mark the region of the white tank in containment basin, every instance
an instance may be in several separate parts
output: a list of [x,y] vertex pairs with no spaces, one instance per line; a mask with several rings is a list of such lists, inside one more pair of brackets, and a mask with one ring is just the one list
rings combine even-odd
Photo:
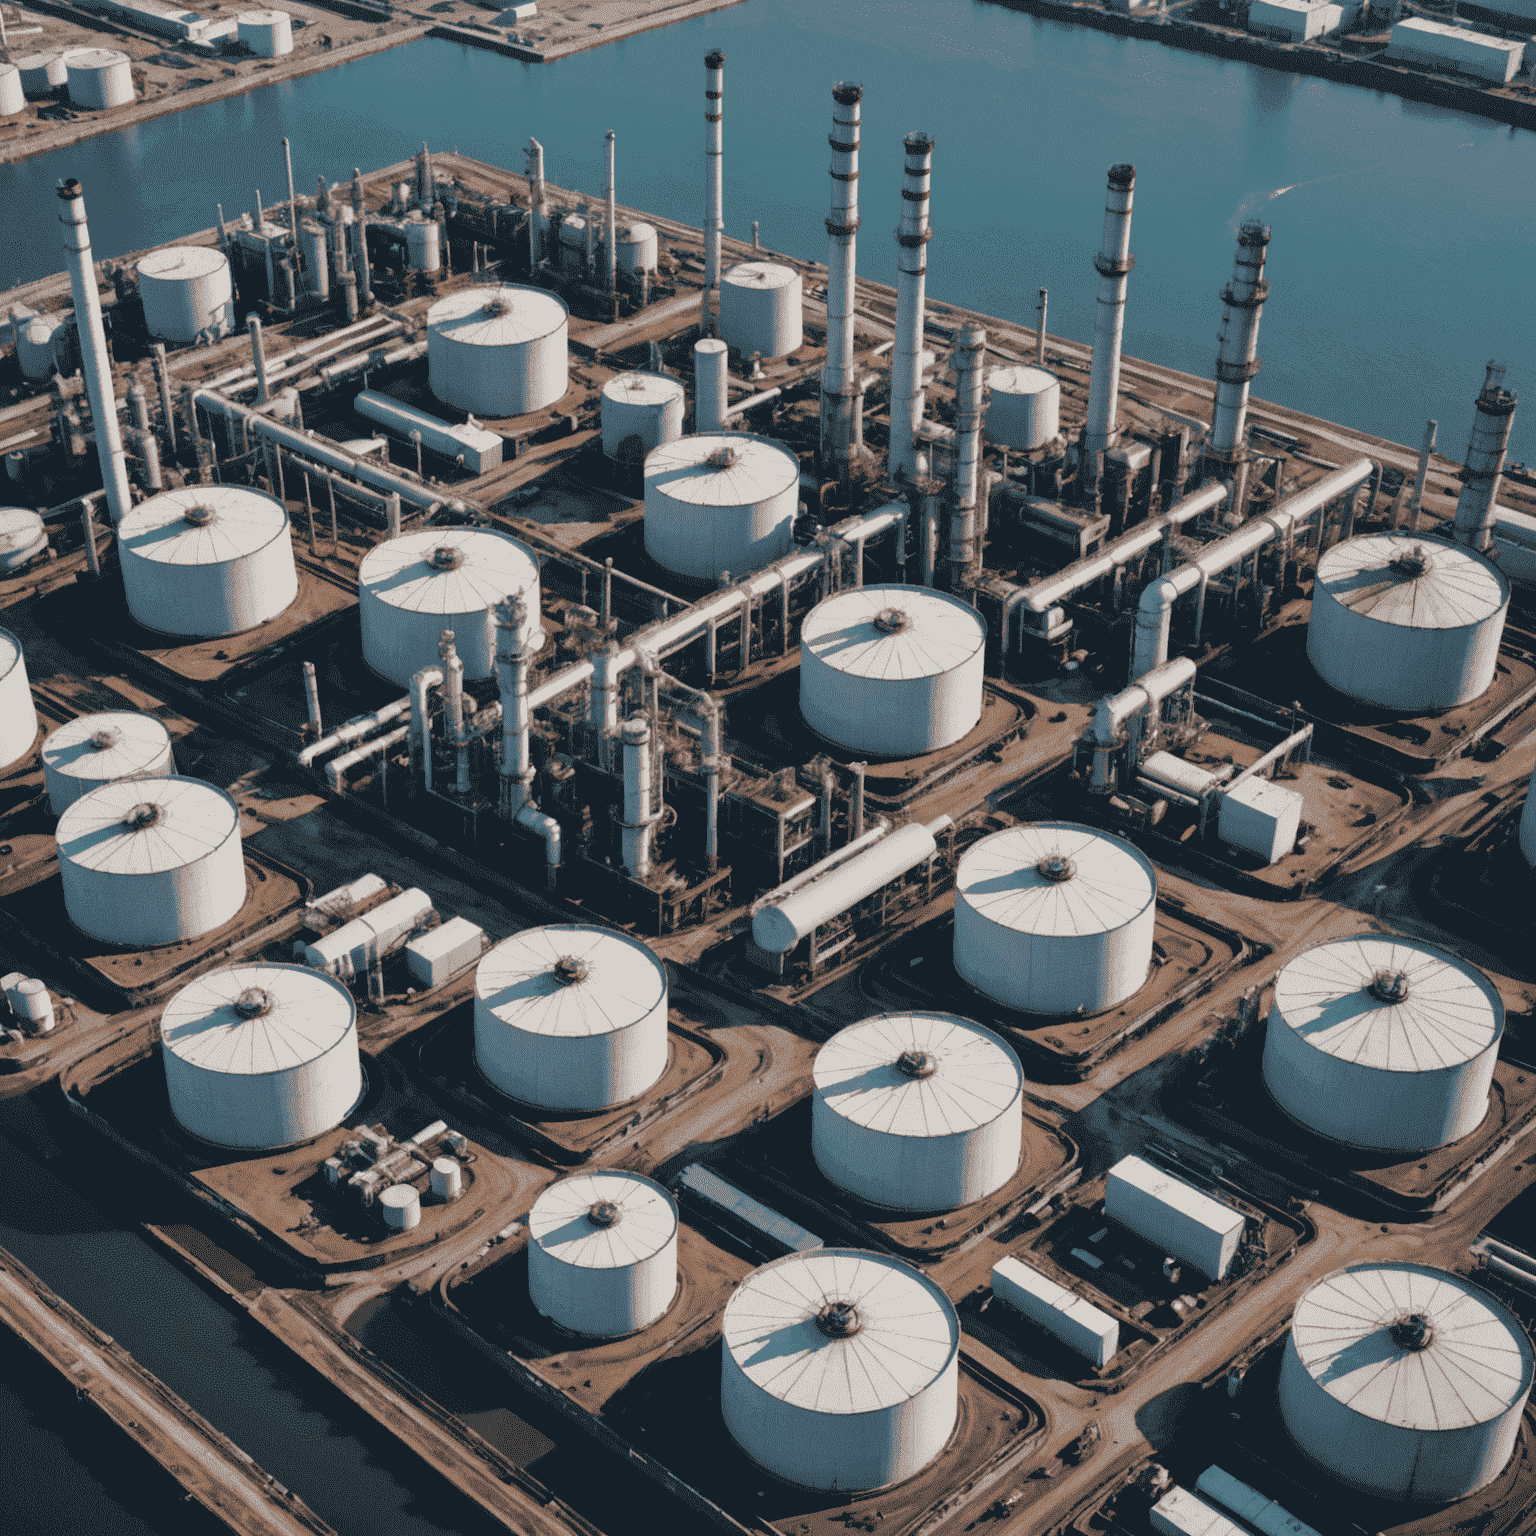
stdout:
[[682,437],[686,391],[678,380],[652,373],[635,372],[618,375],[604,384],[601,395],[601,425],[603,453],[612,460],[634,451],[637,464],[650,450]]
[[805,618],[801,634],[800,709],[807,725],[826,740],[849,750],[891,759],[928,753],[961,740],[979,723],[982,707],[986,624],[976,610],[959,597],[918,586],[874,585],[838,591],[820,602]]
[[26,95],[20,71],[14,64],[0,63],[0,117],[14,115],[24,110],[26,105]]
[[1321,679],[1337,691],[1373,707],[1410,714],[1449,709],[1478,698],[1493,681],[1510,595],[1509,582],[1496,567],[1471,550],[1435,539],[1385,532],[1350,539],[1333,547],[1319,560],[1307,636],[1307,656]]
[[1150,969],[1156,913],[1157,873],[1143,854],[1126,842],[1088,827],[1065,822],[1041,822],[1012,827],[983,838],[966,851],[957,868],[954,919],[954,965],[967,984],[1005,1006],[1036,1014],[1098,1013],[1118,1005],[1141,987]]
[[293,52],[291,19],[289,13],[281,10],[262,9],[239,12],[237,16],[238,38],[256,57],[273,59]]
[[[67,342],[71,323],[58,314],[42,314],[16,327],[16,357],[24,378],[30,383],[43,383],[65,367],[60,355],[61,345]],[[71,346],[65,345],[62,350],[72,350]]]
[[812,1151],[819,1170],[834,1184],[869,1204],[900,1211],[946,1211],[981,1199],[1006,1185],[1020,1165],[1024,1074],[1014,1051],[990,1030],[954,1014],[927,1012],[878,1015],[840,1030],[819,1049],[813,1066]]
[[576,1173],[553,1184],[540,1195],[529,1214],[528,1277],[530,1299],[538,1312],[568,1332],[595,1337],[619,1337],[648,1327],[667,1311],[677,1290],[677,1209],[671,1197],[659,1184],[633,1172]]
[[229,334],[235,322],[231,270],[226,256],[215,247],[171,246],[150,253],[138,262],[137,271],[146,327],[151,337],[177,344],[190,344],[206,331],[217,337]]
[[1526,862],[1536,870],[1536,774],[1534,772],[1528,788],[1519,826],[1519,845]]
[[472,288],[437,301],[428,312],[429,383],[432,394],[441,401],[481,417],[496,419],[517,416],[542,409],[561,399],[568,389],[568,312],[563,302],[543,289],[504,284],[496,288]]
[[644,943],[609,930],[587,925],[535,927],[509,937],[486,954],[476,971],[475,1054],[479,1069],[496,1088],[518,1101],[552,1111],[592,1111],[622,1103],[644,1093],[661,1077],[668,1060],[668,992],[665,966]]
[[1363,1263],[1345,1268],[1311,1286],[1296,1306],[1280,1369],[1278,1400],[1282,1419],[1294,1443],[1307,1458],[1344,1484],[1374,1496],[1400,1501],[1443,1503],[1465,1497],[1492,1482],[1510,1461],[1532,1382],[1533,1349],[1519,1320],[1492,1296],[1458,1276],[1410,1263]]
[[627,226],[620,226],[617,231],[616,250],[618,271],[628,273],[656,272],[658,263],[658,238],[656,229],[648,223],[638,221]]
[[693,434],[653,450],[646,458],[644,481],[644,543],[647,554],[672,573],[714,582],[726,571],[741,577],[790,553],[799,498],[800,464],[794,453],[773,440],[746,434]]
[[990,369],[986,381],[991,395],[985,411],[984,434],[988,442],[1019,451],[1032,451],[1044,447],[1059,434],[1060,385],[1056,375],[1026,364]]
[[1247,1223],[1242,1213],[1139,1157],[1127,1156],[1110,1169],[1106,1182],[1105,1214],[1163,1253],[1183,1260],[1214,1281],[1224,1279],[1237,1252]]
[[396,1184],[384,1189],[378,1198],[381,1217],[386,1228],[395,1231],[408,1231],[418,1226],[421,1218],[420,1198],[416,1189],[410,1184]]
[[106,783],[168,777],[175,774],[170,735],[160,719],[134,711],[107,711],[78,717],[49,734],[43,743],[42,758],[50,809],[57,816],[83,794]]
[[57,824],[56,837],[65,906],[72,923],[90,937],[119,946],[146,947],[196,938],[221,926],[241,910],[247,889],[237,806],[226,792],[196,778],[168,778],[114,782],[89,791],[67,808]]
[[1366,934],[1316,945],[1285,965],[1278,975],[1266,1028],[1263,1074],[1266,1087],[1284,1113],[1317,1134],[1353,1147],[1406,1154],[1445,1146],[1473,1132],[1484,1119],[1504,1024],[1504,1007],[1498,991],[1480,971],[1430,944],[1385,935]]
[[493,606],[509,595],[520,594],[526,603],[525,639],[540,627],[539,565],[531,549],[509,536],[491,530],[441,527],[404,535],[373,547],[358,566],[359,610],[363,656],[371,670],[405,688],[417,671],[440,664],[441,631],[451,628],[467,682],[496,676],[496,618]]
[[721,1405],[725,1425],[742,1451],[771,1475],[800,1487],[847,1492],[880,1489],[913,1476],[938,1457],[952,1433],[958,1406],[959,1320],[944,1291],[915,1268],[889,1255],[860,1250],[824,1248],[786,1256],[756,1269],[738,1285],[723,1314]]
[[0,576],[12,574],[36,558],[48,548],[48,536],[42,518],[35,512],[25,508],[0,508]]
[[14,61],[19,71],[24,92],[29,97],[45,97],[53,94],[57,88],[67,83],[67,67],[63,55],[57,52],[39,52],[22,55]]
[[287,511],[277,498],[247,487],[200,486],[160,493],[127,511],[116,532],[125,598],[133,618],[150,630],[173,636],[212,638],[238,634],[277,617],[295,600],[298,585]]
[[37,734],[38,724],[20,640],[9,631],[0,627],[0,769],[6,768],[29,754]]
[[338,1126],[361,1096],[362,1078],[353,998],[342,983],[301,966],[262,962],[215,970],[187,984],[167,1002],[159,1023],[162,1055],[171,1107],[178,1123],[193,1135],[218,1145],[246,1150],[271,1149],[305,1142]]
[[68,92],[71,104],[84,110],[102,110],[128,104],[135,99],[131,60],[128,55],[113,49],[80,48],[66,51],[62,57],[67,71]]
[[802,282],[800,274],[789,266],[764,261],[740,262],[725,273],[720,284],[719,336],[746,359],[755,353],[766,359],[784,357],[802,344]]

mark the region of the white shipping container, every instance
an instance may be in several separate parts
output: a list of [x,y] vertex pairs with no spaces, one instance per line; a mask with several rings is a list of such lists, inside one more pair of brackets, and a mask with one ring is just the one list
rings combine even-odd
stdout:
[[1248,1536],[1241,1526],[1191,1491],[1174,1485],[1153,1507],[1150,1513],[1152,1529],[1161,1536]]
[[1292,1515],[1281,1505],[1218,1466],[1212,1465],[1205,1470],[1196,1481],[1196,1490],[1210,1500],[1240,1518],[1263,1536],[1320,1536],[1317,1531]]
[[1525,43],[1486,35],[1463,28],[1414,16],[1392,26],[1388,52],[1389,56],[1433,67],[1472,75],[1499,83],[1508,83],[1521,68]]
[[1258,777],[1244,781],[1221,797],[1218,820],[1218,836],[1227,845],[1261,858],[1268,864],[1273,864],[1293,851],[1305,798],[1299,793]]
[[1006,1257],[993,1267],[991,1278],[992,1292],[999,1299],[1101,1368],[1117,1353],[1119,1321],[1014,1257]]
[[346,980],[365,975],[373,955],[389,953],[403,937],[421,924],[432,910],[431,898],[419,888],[412,888],[313,943],[298,942],[294,947],[303,964]]
[[456,916],[448,922],[419,936],[408,943],[405,950],[408,968],[414,980],[426,987],[437,987],[476,961],[482,952],[484,935],[483,929],[462,916]]
[[1165,1253],[1189,1263],[1213,1280],[1223,1279],[1236,1253],[1246,1223],[1241,1213],[1138,1157],[1128,1156],[1114,1166],[1107,1177],[1105,1214]]

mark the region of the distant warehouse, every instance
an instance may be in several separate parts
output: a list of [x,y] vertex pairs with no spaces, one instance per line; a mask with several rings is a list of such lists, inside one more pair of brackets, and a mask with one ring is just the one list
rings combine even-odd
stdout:
[[1291,42],[1301,42],[1333,33],[1344,23],[1344,7],[1321,0],[1253,0],[1248,13],[1248,31],[1253,34]]
[[1388,56],[1438,69],[1459,72],[1502,83],[1508,83],[1521,68],[1525,44],[1521,41],[1499,38],[1442,23],[1416,17],[1393,24]]

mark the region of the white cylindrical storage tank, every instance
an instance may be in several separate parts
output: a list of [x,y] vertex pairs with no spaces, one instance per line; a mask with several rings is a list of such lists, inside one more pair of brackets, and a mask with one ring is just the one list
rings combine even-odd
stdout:
[[21,77],[21,83],[25,94],[29,97],[45,97],[53,94],[57,88],[67,83],[67,67],[62,53],[45,51],[22,55],[15,61]]
[[1019,451],[1032,451],[1044,447],[1059,434],[1060,384],[1055,374],[1026,364],[990,369],[986,382],[991,395],[985,411],[984,434],[988,442]]
[[429,1177],[429,1184],[432,1195],[441,1202],[448,1203],[458,1198],[462,1193],[462,1167],[456,1159],[449,1157],[440,1157],[433,1160]]
[[56,839],[65,906],[71,921],[86,935],[116,946],[145,947],[192,939],[216,929],[236,915],[245,901],[246,883],[237,805],[224,791],[197,779],[173,777],[110,783],[85,793],[66,809],[57,824]]
[[22,508],[0,508],[0,577],[18,570],[44,552],[48,546],[48,535],[42,519],[36,512]]
[[1533,1349],[1519,1320],[1491,1295],[1457,1275],[1409,1263],[1363,1263],[1341,1270],[1310,1287],[1297,1304],[1279,1371],[1279,1407],[1285,1426],[1302,1454],[1340,1482],[1373,1496],[1417,1503],[1443,1503],[1463,1498],[1490,1483],[1511,1460],[1532,1381]]
[[677,1209],[669,1194],[652,1180],[628,1171],[574,1174],[550,1186],[539,1197],[529,1215],[528,1278],[530,1299],[537,1311],[563,1329],[580,1335],[612,1338],[643,1330],[666,1313],[677,1290]]
[[293,51],[291,19],[287,12],[279,10],[254,10],[239,12],[237,18],[239,40],[257,57],[274,58],[286,55]]
[[249,1150],[272,1149],[307,1141],[337,1127],[358,1100],[363,1087],[353,999],[345,986],[333,978],[298,964],[259,963],[233,966],[206,974],[187,984],[167,1003],[160,1020],[162,1055],[171,1107],[178,1123],[193,1135],[220,1146]]
[[543,289],[504,284],[494,289],[472,288],[439,300],[428,312],[429,389],[437,399],[481,417],[496,419],[513,417],[540,410],[562,399],[568,388],[568,311],[563,302]]
[[1405,1154],[1422,1152],[1460,1140],[1484,1121],[1504,1023],[1504,1006],[1498,991],[1480,971],[1432,945],[1387,935],[1367,934],[1317,945],[1286,964],[1278,974],[1266,1029],[1262,1072],[1267,1089],[1283,1111],[1314,1133],[1354,1147]]
[[839,591],[821,601],[804,619],[801,638],[800,709],[807,725],[824,739],[853,752],[900,759],[930,752],[960,740],[978,724],[982,709],[986,622],[961,598],[919,586],[873,585]]
[[744,357],[757,353],[764,358],[779,358],[795,350],[802,344],[802,278],[796,269],[766,261],[740,262],[724,274],[720,284],[719,307],[719,336]]
[[20,71],[14,64],[0,63],[0,117],[14,115],[24,110],[26,105],[26,95]]
[[1509,582],[1495,566],[1467,548],[1430,538],[1383,532],[1350,539],[1331,548],[1318,562],[1307,637],[1307,656],[1321,679],[1337,691],[1373,707],[1410,714],[1450,709],[1479,697],[1493,681],[1510,595]]
[[656,271],[658,264],[658,237],[656,229],[648,223],[638,221],[626,226],[620,226],[617,233],[616,246],[617,266],[619,271],[636,274]]
[[679,380],[656,374],[635,372],[618,375],[604,384],[601,395],[601,425],[603,452],[609,459],[617,459],[624,444],[637,440],[639,447],[638,460],[657,447],[682,437],[685,408],[685,389]]
[[359,612],[364,660],[373,671],[404,688],[419,669],[440,665],[440,640],[443,629],[453,630],[466,681],[494,678],[497,627],[494,606],[513,593],[523,596],[527,612],[523,633],[528,638],[540,625],[539,561],[528,547],[499,531],[469,528],[437,528],[404,535],[373,547],[359,564]]
[[417,210],[409,216],[405,224],[409,268],[413,271],[431,273],[441,270],[441,242],[440,227],[435,219],[426,218]]
[[175,774],[170,735],[163,723],[153,716],[131,711],[107,711],[78,717],[49,734],[42,746],[42,759],[50,808],[56,817],[83,794],[106,783],[168,777]]
[[813,1068],[812,1151],[819,1169],[833,1183],[862,1200],[887,1209],[918,1212],[949,1210],[981,1199],[1006,1185],[1018,1168],[1022,1138],[1023,1071],[1013,1050],[990,1030],[954,1014],[926,1012],[881,1015],[844,1028],[819,1049]]
[[146,327],[151,337],[177,344],[191,344],[205,330],[218,337],[230,333],[234,320],[232,278],[228,260],[217,247],[173,246],[151,252],[138,262],[137,271]]
[[889,1255],[861,1250],[825,1248],[785,1256],[755,1270],[738,1285],[723,1313],[721,1404],[725,1425],[744,1453],[774,1477],[801,1487],[844,1492],[883,1488],[917,1474],[943,1452],[958,1411],[959,1320],[944,1291],[915,1268]]
[[61,315],[42,314],[16,327],[16,356],[24,378],[31,383],[47,382],[61,366],[56,350],[56,338],[67,329],[68,323]]
[[21,642],[9,631],[0,627],[0,769],[6,768],[29,754],[37,735],[38,724]]
[[771,439],[744,434],[694,434],[653,450],[646,458],[644,493],[644,543],[647,554],[672,573],[714,582],[726,571],[741,577],[790,553],[799,498],[800,464],[794,453]]
[[197,486],[155,495],[126,512],[116,533],[126,602],[134,619],[147,628],[166,635],[206,638],[234,635],[280,616],[297,596],[298,584],[287,510],[276,497],[242,486]]
[[956,971],[970,986],[1004,1006],[1035,1014],[1099,1013],[1117,1005],[1141,988],[1151,965],[1158,883],[1153,865],[1131,844],[1088,827],[1065,822],[1039,822],[1009,828],[982,838],[963,854],[956,872],[953,955]]
[[395,1184],[383,1190],[378,1199],[381,1217],[385,1227],[393,1231],[408,1231],[418,1226],[421,1218],[420,1198],[416,1189],[408,1184]]
[[1533,773],[1528,789],[1519,825],[1519,845],[1526,862],[1536,870],[1536,773]]
[[31,1034],[50,1033],[55,1026],[55,1016],[52,1000],[45,982],[38,978],[24,978],[9,993],[11,1007],[16,1018]]
[[107,109],[131,103],[135,98],[131,60],[128,55],[113,49],[84,48],[67,50],[62,57],[67,71],[68,94],[72,105],[87,110]]
[[535,927],[509,937],[482,957],[476,973],[475,1055],[480,1071],[496,1088],[520,1102],[550,1111],[593,1112],[631,1100],[656,1084],[668,1060],[668,991],[665,965],[644,943],[616,932],[588,925]]

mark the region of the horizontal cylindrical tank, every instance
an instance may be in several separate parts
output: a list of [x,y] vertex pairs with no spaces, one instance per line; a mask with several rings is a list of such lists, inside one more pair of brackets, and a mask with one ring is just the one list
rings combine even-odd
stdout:
[[991,369],[987,377],[990,399],[985,412],[984,434],[988,442],[1019,451],[1032,451],[1044,447],[1059,434],[1060,385],[1056,375],[1026,364]]
[[246,883],[237,805],[224,791],[197,779],[173,777],[106,784],[84,794],[65,810],[55,829],[65,908],[74,925],[91,938],[126,947],[147,947],[195,938],[218,928],[237,914],[245,901]]
[[543,289],[503,284],[495,288],[472,288],[437,301],[428,312],[429,387],[437,399],[479,416],[494,419],[513,417],[540,410],[563,398],[568,388],[568,312],[563,302]]
[[87,110],[102,110],[131,103],[135,98],[131,60],[128,55],[114,49],[83,48],[67,50],[62,56],[67,72],[68,93],[72,105]]
[[1519,826],[1519,845],[1526,862],[1536,870],[1536,774],[1534,772],[1528,788]]
[[648,1327],[669,1309],[677,1289],[677,1209],[666,1189],[639,1174],[617,1171],[575,1174],[552,1185],[539,1196],[528,1217],[528,1278],[530,1299],[538,1312],[569,1332],[594,1337],[620,1337]]
[[1014,1176],[1020,1161],[1024,1075],[1015,1052],[993,1032],[955,1014],[926,1012],[879,1015],[842,1029],[820,1048],[813,1067],[812,1148],[817,1166],[831,1182],[869,1204],[900,1211],[943,1211],[975,1202],[1003,1187]]
[[1497,1477],[1513,1454],[1532,1381],[1533,1350],[1520,1321],[1495,1298],[1459,1276],[1411,1263],[1361,1263],[1314,1283],[1297,1304],[1279,1370],[1279,1408],[1284,1424],[1300,1451],[1324,1471],[1352,1488],[1389,1500],[1439,1504],[1466,1497]]
[[80,716],[53,731],[43,742],[42,757],[50,809],[57,816],[83,794],[103,784],[119,781],[169,777],[175,773],[170,735],[163,723],[153,716],[133,711],[109,711]]
[[51,95],[67,82],[67,67],[62,53],[51,51],[23,54],[15,60],[25,94],[29,97],[41,98]]
[[237,18],[238,38],[256,57],[274,58],[290,54],[293,49],[291,19],[287,11],[264,9],[239,12]]
[[21,642],[8,630],[0,628],[0,769],[6,768],[29,754],[37,735],[38,724]]
[[243,486],[199,486],[157,494],[125,513],[118,529],[118,545],[125,597],[133,618],[150,630],[169,635],[208,638],[231,635],[253,628],[281,614],[296,598],[298,587],[288,514],[278,498]]
[[526,604],[525,638],[540,626],[539,562],[531,550],[510,536],[489,530],[466,528],[428,529],[387,541],[372,548],[359,565],[359,612],[364,660],[375,672],[404,688],[418,670],[440,664],[441,631],[451,628],[466,680],[477,681],[495,677],[496,627],[494,605],[511,595],[520,594]]
[[805,617],[801,635],[800,708],[807,725],[820,736],[848,750],[888,758],[902,758],[930,752],[961,740],[979,723],[982,707],[986,624],[974,608],[959,597],[918,586],[876,585],[845,589],[824,599]]
[[162,1055],[171,1107],[178,1123],[193,1135],[218,1145],[246,1150],[270,1149],[305,1142],[338,1126],[362,1094],[362,1077],[353,999],[344,984],[301,966],[265,962],[217,969],[187,984],[167,1003],[160,1020]]
[[380,1214],[385,1227],[393,1231],[408,1231],[419,1225],[421,1217],[420,1197],[416,1189],[410,1184],[396,1184],[384,1189],[378,1199]]
[[678,380],[658,374],[637,372],[618,375],[604,384],[601,396],[601,425],[603,452],[612,460],[633,452],[637,462],[653,449],[682,437],[685,408],[685,390]]
[[802,281],[798,270],[765,260],[739,263],[724,274],[720,284],[719,336],[744,357],[757,353],[764,358],[784,357],[802,344]]
[[509,937],[486,954],[475,973],[475,1057],[481,1073],[500,1091],[521,1102],[552,1111],[594,1111],[631,1100],[655,1085],[668,1061],[668,990],[665,964],[641,941],[593,925],[535,927]]
[[658,263],[658,236],[655,227],[647,223],[638,221],[626,226],[619,226],[616,242],[617,267],[620,272],[639,274],[643,272],[656,272]]
[[791,551],[799,498],[800,464],[794,453],[771,439],[736,433],[690,435],[652,450],[645,460],[644,544],[647,554],[670,572],[700,580],[717,581],[726,570],[739,577],[771,563]]
[[1130,844],[1088,827],[1065,822],[1041,822],[1012,827],[980,839],[961,857],[956,876],[953,953],[956,970],[969,985],[1002,1005],[1035,1014],[1097,1013],[1116,1006],[1140,989],[1150,969],[1156,911],[1157,877],[1149,860]]
[[64,367],[59,354],[61,345],[66,342],[71,323],[61,315],[43,313],[16,328],[16,356],[23,375],[30,383],[44,383]]
[[1450,709],[1479,697],[1493,681],[1510,595],[1509,582],[1495,566],[1469,549],[1432,538],[1385,532],[1350,539],[1331,548],[1318,562],[1307,639],[1307,656],[1321,679],[1337,691],[1376,708],[1410,714]]
[[958,1406],[959,1318],[944,1292],[917,1269],[891,1256],[863,1250],[823,1248],[789,1255],[758,1268],[741,1281],[727,1303],[722,1320],[721,1408],[726,1427],[742,1451],[771,1475],[799,1487],[846,1492],[884,1488],[914,1475],[938,1457],[952,1433]]
[[137,273],[146,326],[151,337],[177,344],[191,344],[205,331],[216,337],[230,333],[235,319],[231,270],[226,256],[215,247],[171,246],[151,252],[138,262]]
[[440,1202],[447,1203],[457,1199],[462,1193],[462,1167],[456,1159],[449,1157],[434,1158],[430,1172],[429,1181],[431,1193]]
[[1317,945],[1283,966],[1276,980],[1266,1031],[1263,1072],[1266,1087],[1282,1110],[1314,1133],[1354,1147],[1408,1154],[1443,1146],[1470,1134],[1484,1119],[1504,1024],[1504,1007],[1498,991],[1478,969],[1429,944],[1380,934],[1366,934]]
[[0,62],[0,117],[15,115],[26,108],[26,95],[20,71],[14,64]]
[[0,576],[18,571],[48,548],[48,536],[43,520],[36,512],[22,508],[0,508]]

